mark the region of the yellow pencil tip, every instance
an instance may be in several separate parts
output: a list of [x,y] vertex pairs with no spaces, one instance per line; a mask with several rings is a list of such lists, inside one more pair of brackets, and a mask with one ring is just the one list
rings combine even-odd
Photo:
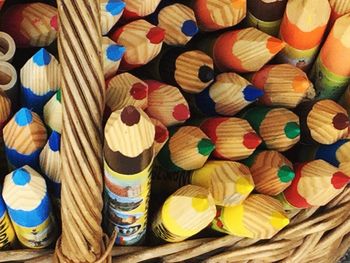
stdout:
[[289,224],[289,220],[286,216],[279,212],[276,211],[272,213],[270,221],[271,225],[276,229],[279,230],[283,228]]
[[242,177],[238,179],[236,183],[236,190],[239,194],[246,195],[253,191],[254,187],[254,184],[250,182],[245,178]]

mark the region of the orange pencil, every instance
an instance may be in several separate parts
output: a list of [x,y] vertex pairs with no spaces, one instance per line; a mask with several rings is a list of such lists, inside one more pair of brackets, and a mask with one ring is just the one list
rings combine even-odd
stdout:
[[338,18],[345,14],[350,13],[350,1],[346,0],[329,0],[329,1],[331,8],[331,14],[329,22],[329,26],[331,27]]
[[315,95],[315,93],[312,82],[310,82],[306,74],[301,70],[293,65],[285,64],[279,64],[277,65],[267,65],[257,72],[253,73],[250,77],[252,84],[257,87],[264,90],[264,95],[260,99],[261,103],[268,106],[280,106],[290,108],[294,108],[304,100],[313,99]]
[[193,8],[200,27],[202,31],[213,31],[233,26],[239,23],[245,17],[246,13],[246,0],[197,0],[193,2]]
[[287,4],[286,9],[280,28],[280,38],[285,41],[286,45],[284,49],[279,53],[278,58],[282,63],[288,63],[296,66],[305,71],[307,71],[312,64],[316,56],[328,23],[331,10],[328,0],[319,0],[316,5],[314,0],[290,0]]
[[153,80],[147,80],[143,81],[148,85],[148,104],[146,112],[150,116],[159,120],[166,126],[170,126],[183,123],[190,117],[190,112],[189,107],[186,100],[178,88],[170,85]]

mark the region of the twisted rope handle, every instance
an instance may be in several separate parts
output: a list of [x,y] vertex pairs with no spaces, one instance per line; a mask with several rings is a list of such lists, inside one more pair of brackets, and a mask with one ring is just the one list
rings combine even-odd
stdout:
[[113,245],[113,237],[110,242],[103,232],[101,225],[103,204],[102,193],[103,189],[102,156],[102,120],[105,96],[105,85],[101,57],[101,34],[99,1],[93,0],[57,0],[60,23],[60,30],[58,40],[59,55],[61,64],[62,78],[61,82],[63,103],[63,122],[61,154],[62,162],[62,188],[61,192],[62,208],[62,235],[56,244],[55,262],[111,262],[110,251]]

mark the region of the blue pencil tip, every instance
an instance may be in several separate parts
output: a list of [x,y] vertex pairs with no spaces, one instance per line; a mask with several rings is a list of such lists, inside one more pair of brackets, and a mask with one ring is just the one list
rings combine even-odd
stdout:
[[111,45],[107,48],[106,52],[107,54],[107,58],[112,61],[117,61],[121,60],[122,57],[126,50],[126,48],[122,46],[118,45]]
[[114,16],[115,16],[121,13],[123,10],[126,4],[123,1],[119,0],[109,0],[109,1],[106,6],[106,10]]
[[246,101],[251,102],[255,101],[256,100],[264,95],[264,91],[261,89],[259,89],[251,85],[247,85],[243,91],[244,97]]
[[18,168],[20,169],[15,170],[12,175],[12,179],[15,185],[23,186],[29,183],[31,179],[31,175],[23,168]]
[[51,61],[51,57],[50,53],[47,52],[46,49],[42,48],[33,56],[33,62],[39,66],[44,66],[48,65]]
[[60,150],[60,140],[61,136],[58,132],[54,131],[53,131],[49,138],[49,146],[52,151],[56,152]]
[[27,108],[21,108],[15,115],[15,119],[16,123],[20,126],[25,126],[29,125],[32,121],[33,119],[32,112]]
[[191,20],[185,20],[182,26],[182,31],[186,36],[191,37],[198,33],[198,27],[195,21]]

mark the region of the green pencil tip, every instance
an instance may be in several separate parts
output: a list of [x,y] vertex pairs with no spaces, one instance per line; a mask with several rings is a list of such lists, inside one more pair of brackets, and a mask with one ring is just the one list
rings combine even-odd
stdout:
[[286,183],[287,183],[293,180],[295,176],[293,169],[286,165],[285,165],[281,167],[280,168],[278,172],[278,176],[281,182]]
[[286,136],[290,139],[293,139],[299,136],[300,134],[300,127],[298,123],[294,122],[288,122],[285,127],[285,132]]
[[198,148],[199,153],[203,155],[204,156],[209,156],[211,153],[215,148],[215,146],[211,140],[205,138],[200,140],[197,146]]

